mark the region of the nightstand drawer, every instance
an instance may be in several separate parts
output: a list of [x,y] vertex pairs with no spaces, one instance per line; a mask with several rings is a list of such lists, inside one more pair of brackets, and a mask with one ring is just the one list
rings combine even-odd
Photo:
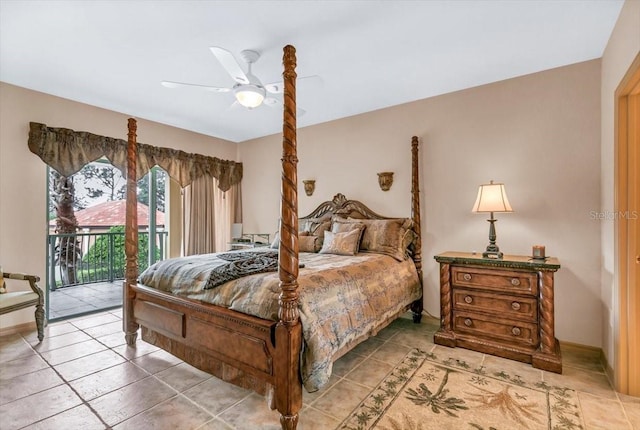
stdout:
[[478,287],[486,289],[522,294],[537,295],[538,290],[537,281],[537,276],[535,273],[489,269],[474,268],[468,267],[454,267],[451,268],[451,281],[454,286],[471,287]]
[[454,330],[459,333],[471,335],[484,338],[490,338],[508,344],[515,344],[532,348],[537,348],[539,340],[538,335],[538,328],[536,324],[519,321],[514,321],[506,319],[497,319],[485,315],[468,312],[462,312],[454,311]]
[[453,304],[454,310],[458,310],[476,312],[483,312],[514,319],[529,321],[535,323],[537,322],[537,299],[530,297],[521,297],[505,295],[497,295],[493,293],[456,288],[453,291]]

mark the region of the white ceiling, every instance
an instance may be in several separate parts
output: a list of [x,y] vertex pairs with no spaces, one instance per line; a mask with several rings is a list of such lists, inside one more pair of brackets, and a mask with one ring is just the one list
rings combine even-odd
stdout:
[[234,83],[207,47],[220,46],[232,52],[240,62],[240,51],[251,48],[262,54],[252,71],[265,83],[281,80],[282,47],[290,43],[297,48],[298,76],[320,75],[322,81],[298,85],[298,106],[307,111],[298,121],[299,127],[315,124],[556,67],[601,57],[624,1],[606,0],[350,1],[0,1],[0,81],[142,118],[237,142],[281,132],[281,109],[263,106],[250,111],[239,107],[231,108],[233,93],[222,94],[188,89],[168,89],[159,84],[164,80],[228,87]]

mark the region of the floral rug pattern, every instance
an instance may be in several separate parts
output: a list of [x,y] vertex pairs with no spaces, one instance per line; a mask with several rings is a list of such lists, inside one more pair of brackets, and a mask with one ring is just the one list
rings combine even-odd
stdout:
[[438,429],[501,430],[524,429],[569,430],[584,429],[584,421],[580,414],[576,391],[569,388],[550,385],[541,381],[529,382],[516,375],[510,375],[503,371],[489,374],[482,366],[473,370],[465,361],[439,357],[434,353],[428,353],[417,349],[410,352],[349,416],[338,428],[344,430],[417,430]]

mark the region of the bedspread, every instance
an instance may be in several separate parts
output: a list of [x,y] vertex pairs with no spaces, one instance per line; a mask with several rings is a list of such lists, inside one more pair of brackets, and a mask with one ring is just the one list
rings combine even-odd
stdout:
[[[301,374],[303,383],[308,392],[313,392],[320,388],[328,381],[331,374],[333,357],[340,351],[375,333],[382,322],[388,322],[397,316],[400,311],[421,296],[420,285],[414,263],[410,259],[399,262],[392,257],[380,254],[363,253],[352,256],[342,256],[330,254],[300,253],[300,263],[305,266],[299,269],[298,285],[300,321],[302,325],[304,342],[301,357]],[[231,281],[212,289],[203,289],[212,269],[226,262],[212,254],[205,254],[161,261],[151,266],[140,275],[139,282],[144,285],[185,297],[200,300],[265,319],[277,321],[279,288],[278,272],[255,274]]]

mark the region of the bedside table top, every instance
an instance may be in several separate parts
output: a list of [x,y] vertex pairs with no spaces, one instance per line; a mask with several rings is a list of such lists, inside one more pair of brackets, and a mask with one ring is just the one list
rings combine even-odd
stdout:
[[504,255],[502,259],[488,258],[484,258],[481,253],[455,252],[449,251],[434,256],[435,260],[440,263],[447,263],[470,264],[482,266],[511,268],[534,269],[549,271],[553,271],[557,270],[561,267],[557,258],[553,257],[549,257],[545,259],[535,259],[530,256],[508,255]]

